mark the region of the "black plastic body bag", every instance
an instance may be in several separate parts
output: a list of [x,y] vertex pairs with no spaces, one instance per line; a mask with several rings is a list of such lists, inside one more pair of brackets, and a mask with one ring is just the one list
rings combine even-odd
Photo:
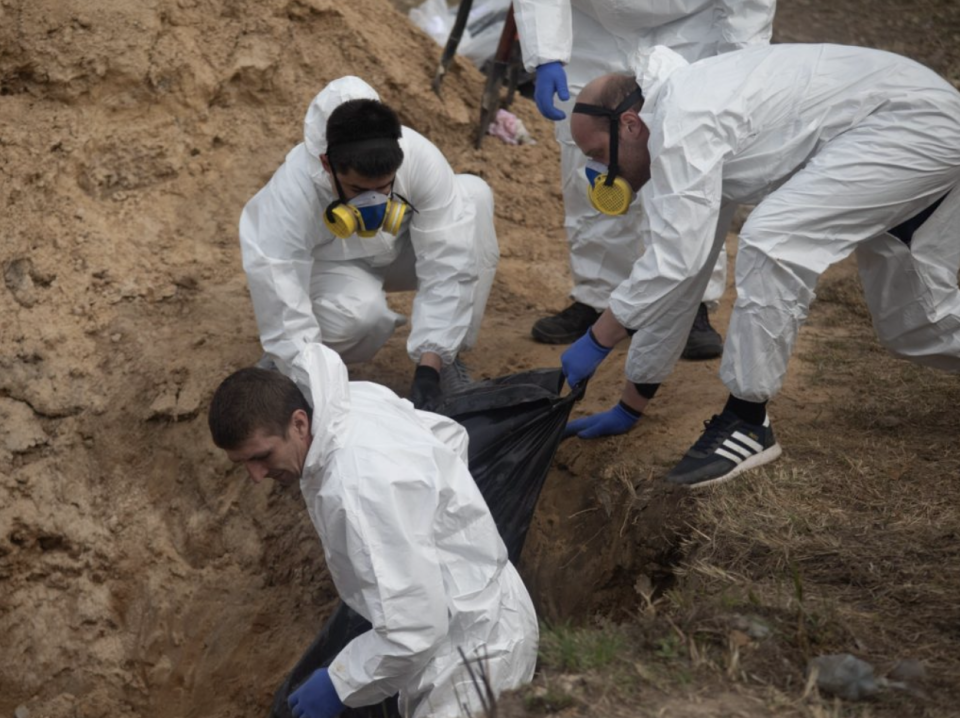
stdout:
[[[584,387],[580,386],[566,396],[559,396],[565,379],[559,369],[540,369],[472,384],[460,392],[445,399],[435,412],[449,417],[466,427],[469,437],[469,469],[489,508],[513,563],[518,561],[539,496],[574,402],[582,396]],[[369,622],[341,603],[277,691],[270,714],[272,718],[291,718],[286,698],[318,668],[327,666],[352,639],[372,628]],[[360,708],[347,708],[341,716],[353,718],[397,718],[401,717],[395,697],[377,704]]]

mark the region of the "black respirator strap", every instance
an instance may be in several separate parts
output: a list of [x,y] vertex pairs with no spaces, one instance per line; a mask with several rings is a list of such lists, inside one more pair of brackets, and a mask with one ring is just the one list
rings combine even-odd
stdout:
[[346,200],[344,198],[344,193],[335,169],[331,163],[330,169],[333,177],[338,198],[329,204],[325,211],[326,216],[328,221],[332,223],[336,223],[336,219],[333,213],[334,209],[342,204],[346,204]]
[[597,105],[578,103],[574,105],[573,112],[593,116],[610,118],[609,136],[610,158],[609,171],[604,183],[607,186],[611,186],[618,174],[618,156],[619,120],[621,115],[634,105],[643,100],[642,90],[638,85],[614,110]]
[[418,213],[418,211],[407,198],[402,195],[398,192],[392,192],[391,195],[398,197],[408,207],[415,213]]

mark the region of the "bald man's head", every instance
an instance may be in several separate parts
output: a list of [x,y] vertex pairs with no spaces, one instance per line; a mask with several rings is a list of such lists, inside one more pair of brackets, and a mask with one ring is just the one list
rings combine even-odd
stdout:
[[[585,86],[576,98],[576,103],[594,105],[611,110],[616,109],[637,87],[636,79],[632,76],[626,75],[608,74],[594,79]],[[578,119],[602,123],[606,132],[609,126],[609,120],[605,118],[574,113],[571,123]],[[642,98],[627,109],[639,112],[644,104]]]
[[[646,145],[649,133],[639,114],[643,107],[643,99],[636,80],[633,76],[609,74],[595,79],[588,83],[576,98],[576,104],[598,107],[613,112],[619,108],[622,112],[615,119],[617,130],[617,172],[627,180],[636,192],[649,177],[649,156]],[[578,112],[575,107],[571,117],[570,126],[572,138],[580,150],[591,159],[609,166],[611,162],[611,117],[607,116]],[[620,107],[635,92],[638,99],[627,107]]]

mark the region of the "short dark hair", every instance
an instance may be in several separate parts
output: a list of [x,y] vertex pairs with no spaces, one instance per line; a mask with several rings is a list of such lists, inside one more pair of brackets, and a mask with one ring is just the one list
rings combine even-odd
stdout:
[[255,434],[258,430],[262,430],[269,436],[280,436],[286,439],[291,417],[296,410],[303,409],[311,418],[312,410],[304,395],[293,381],[278,372],[254,367],[248,367],[239,370],[224,379],[215,392],[208,413],[208,424],[214,444],[224,450],[236,449]]
[[365,177],[380,177],[396,172],[403,162],[403,153],[398,143],[401,136],[401,126],[397,114],[389,107],[378,101],[370,99],[354,99],[340,104],[329,116],[326,129],[327,145],[327,157],[334,170],[341,173],[351,169]]

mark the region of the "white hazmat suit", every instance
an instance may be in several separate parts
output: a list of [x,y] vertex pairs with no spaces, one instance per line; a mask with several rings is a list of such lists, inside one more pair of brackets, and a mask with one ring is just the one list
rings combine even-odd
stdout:
[[328,671],[340,699],[349,707],[369,706],[398,693],[400,709],[407,717],[458,718],[463,715],[481,715],[480,700],[458,650],[483,665],[495,693],[520,686],[532,679],[537,655],[538,627],[533,605],[466,464],[468,439],[464,428],[449,418],[418,410],[379,384],[347,381],[346,368],[336,353],[320,344],[310,344],[294,361],[291,374],[313,405],[312,437],[299,486],[321,541],[329,570],[343,602],[370,622],[373,629],[352,640],[333,660]]
[[[826,45],[781,45],[743,50],[689,64],[664,46],[636,53],[636,76],[646,98],[640,116],[649,129],[650,179],[639,192],[646,211],[639,225],[647,250],[611,297],[610,310],[623,326],[635,329],[626,366],[629,381],[658,384],[666,379],[681,352],[685,336],[677,327],[689,327],[719,248],[713,231],[721,208],[731,202],[757,205],[741,230],[736,265],[737,296],[723,354],[720,376],[734,397],[765,402],[779,390],[798,331],[806,317],[818,278],[826,268],[855,252],[866,297],[880,341],[891,353],[931,366],[960,372],[960,294],[957,287],[960,243],[960,93],[931,70],[903,57],[872,49]],[[908,243],[888,233],[944,198]]]
[[264,351],[285,374],[297,353],[308,343],[322,342],[336,350],[347,363],[368,361],[406,318],[389,309],[384,291],[416,290],[407,349],[415,363],[425,351],[438,354],[446,366],[452,362],[461,348],[469,348],[476,340],[499,257],[493,219],[493,195],[487,183],[471,175],[456,175],[440,152],[427,138],[404,126],[399,144],[405,156],[392,189],[411,203],[397,237],[379,230],[375,237],[338,239],[324,225],[322,213],[338,195],[318,156],[326,152],[326,123],[332,111],[345,101],[361,98],[379,99],[374,89],[358,78],[349,76],[333,81],[313,99],[305,118],[305,141],[294,147],[271,179],[244,207],[239,226],[242,256]]
[[[625,216],[612,217],[601,214],[589,204],[584,170],[587,160],[572,140],[569,123],[575,97],[587,82],[606,73],[632,74],[631,58],[637,47],[664,45],[675,50],[690,62],[751,45],[769,43],[776,0],[515,0],[514,7],[525,67],[532,72],[539,65],[554,61],[564,62],[571,100],[557,105],[567,116],[556,124],[555,133],[561,149],[561,170],[565,217],[573,282],[572,299],[598,309],[607,307],[611,291],[625,279],[631,266],[643,250],[637,228],[642,208],[635,202]],[[715,270],[702,301],[712,303],[718,301],[726,288],[726,254],[721,254],[715,265]],[[736,207],[731,206],[717,227],[718,234],[725,237]]]

